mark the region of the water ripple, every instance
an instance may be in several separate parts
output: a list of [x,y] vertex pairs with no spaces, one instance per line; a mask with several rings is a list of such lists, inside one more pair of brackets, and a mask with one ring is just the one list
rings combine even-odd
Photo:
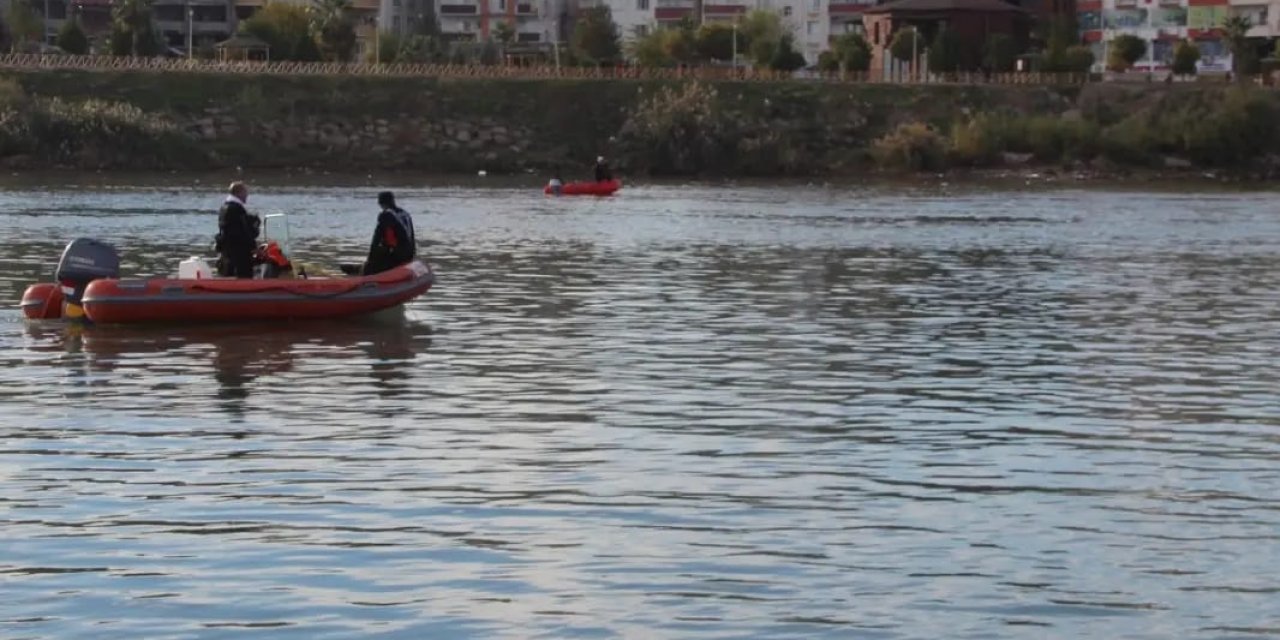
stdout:
[[[12,307],[0,313],[0,554],[0,635],[16,637],[680,637],[1040,637],[1218,638],[1280,636],[1272,605],[1279,590],[1280,459],[1280,218],[1273,194],[857,189],[642,185],[613,200],[550,200],[523,190],[441,187],[396,189],[423,234],[440,285],[401,312],[358,322],[143,329],[24,324]],[[207,246],[218,196],[170,185],[0,191],[0,295],[13,303],[27,283],[47,277],[66,238],[92,234],[121,246],[130,273],[161,273]],[[258,187],[251,204],[263,211],[293,210],[294,249],[307,263],[360,254],[374,212],[346,210],[376,188]]]

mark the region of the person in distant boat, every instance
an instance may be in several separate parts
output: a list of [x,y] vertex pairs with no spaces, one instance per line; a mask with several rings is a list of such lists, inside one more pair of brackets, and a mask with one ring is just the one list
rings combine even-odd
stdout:
[[412,220],[409,214],[397,206],[392,192],[385,191],[378,194],[378,203],[382,209],[378,217],[368,256],[362,271],[362,275],[372,275],[383,272],[412,261],[416,254],[416,239]]
[[596,182],[604,182],[611,181],[613,177],[608,165],[603,156],[599,156],[596,161],[595,167],[594,169]]
[[248,190],[245,184],[237,181],[232,183],[229,188],[229,193],[220,210],[218,222],[219,229],[214,246],[219,254],[217,265],[218,276],[244,278],[253,278],[253,257],[259,232],[260,222],[259,218],[248,213],[246,209]]
[[557,169],[553,174],[553,176],[549,182],[548,186],[553,194],[557,196],[562,195],[563,183],[560,176],[560,171]]

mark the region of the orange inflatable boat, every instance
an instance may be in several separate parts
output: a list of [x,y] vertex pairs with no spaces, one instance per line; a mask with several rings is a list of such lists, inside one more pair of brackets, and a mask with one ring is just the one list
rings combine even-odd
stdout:
[[231,322],[336,318],[370,313],[400,305],[429,291],[435,276],[426,264],[417,260],[376,275],[332,278],[292,278],[241,279],[221,278],[153,278],[123,279],[118,277],[118,259],[111,247],[93,240],[81,239],[68,244],[56,274],[57,283],[33,284],[24,294],[21,305],[25,316],[30,319],[85,318],[98,324]]

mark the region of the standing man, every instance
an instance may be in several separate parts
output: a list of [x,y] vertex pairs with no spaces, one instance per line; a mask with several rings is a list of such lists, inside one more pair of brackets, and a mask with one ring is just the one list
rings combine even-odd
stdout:
[[246,278],[253,278],[253,255],[259,233],[260,220],[246,211],[248,190],[245,184],[237,181],[232,183],[229,188],[229,193],[219,212],[219,230],[215,246],[219,254],[217,265],[218,275],[225,277]]
[[416,254],[416,239],[412,220],[409,214],[397,206],[393,194],[387,190],[378,194],[378,203],[381,208],[367,259],[362,270],[363,275],[372,275],[389,270],[412,261]]
[[608,165],[603,156],[598,156],[594,169],[595,182],[604,182],[611,181],[613,177]]

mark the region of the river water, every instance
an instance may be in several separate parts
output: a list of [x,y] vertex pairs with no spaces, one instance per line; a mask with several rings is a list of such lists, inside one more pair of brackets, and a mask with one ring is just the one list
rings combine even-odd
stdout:
[[[949,638],[1212,638],[1280,636],[1280,204],[1274,193],[917,187],[637,186],[612,199],[545,199],[533,190],[465,184],[399,188],[402,204],[413,213],[439,284],[400,313],[358,322],[274,326],[69,329],[23,323],[15,305],[27,282],[47,279],[65,241],[85,234],[120,246],[128,273],[164,273],[209,242],[217,189],[138,181],[80,186],[11,186],[0,192],[0,630],[2,638],[464,637]],[[259,187],[249,203],[260,212],[289,211],[295,252],[315,263],[358,257],[372,228],[374,187]]]

